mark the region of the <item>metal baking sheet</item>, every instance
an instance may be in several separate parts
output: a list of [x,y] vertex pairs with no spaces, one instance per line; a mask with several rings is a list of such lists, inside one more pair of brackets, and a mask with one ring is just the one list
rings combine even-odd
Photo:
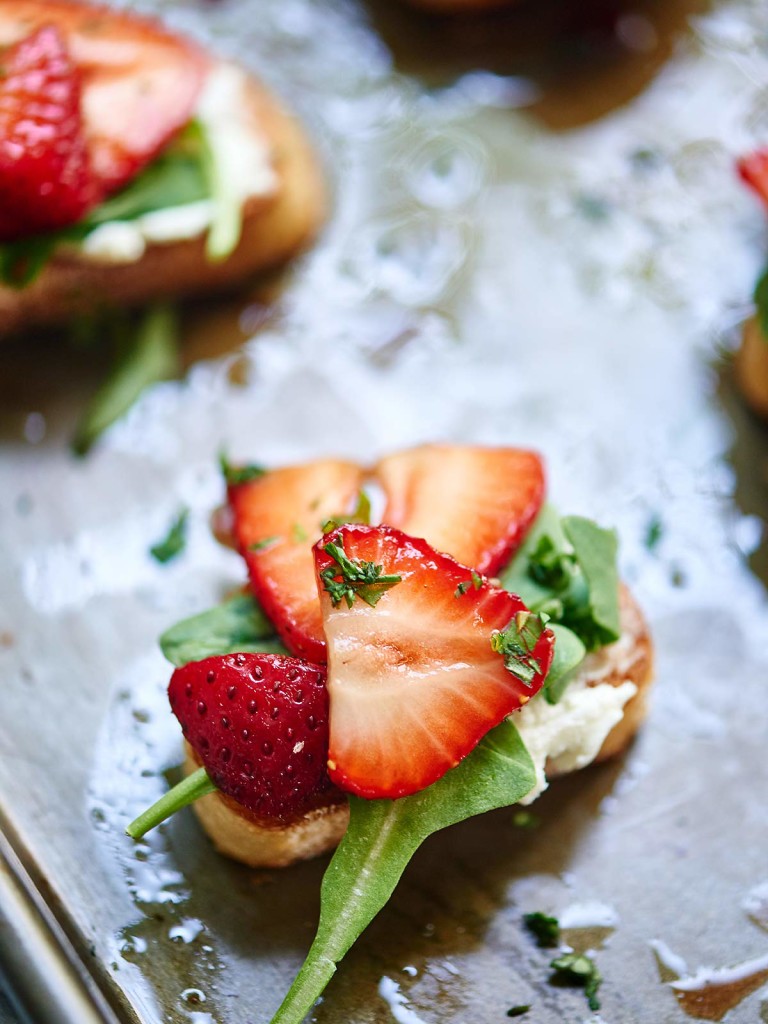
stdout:
[[[742,409],[732,390],[728,360],[765,254],[765,216],[733,174],[733,157],[768,138],[768,10],[763,3],[637,3],[616,18],[613,5],[588,6],[580,22],[563,3],[534,3],[489,22],[434,23],[393,5],[321,0],[225,0],[162,5],[170,21],[254,67],[301,113],[324,155],[334,208],[321,242],[285,276],[231,307],[199,308],[191,319],[185,378],[153,389],[84,462],[71,457],[66,444],[78,409],[99,375],[98,354],[73,351],[56,337],[6,343],[0,356],[0,708],[0,817],[15,854],[114,1012],[125,1021],[266,1024],[290,984],[314,933],[323,860],[279,872],[252,872],[217,857],[187,811],[138,847],[121,834],[126,822],[174,779],[181,745],[163,693],[168,674],[155,639],[174,620],[210,605],[243,577],[239,560],[212,540],[207,517],[222,496],[216,453],[277,464],[332,452],[371,462],[379,452],[427,439],[526,444],[546,453],[553,501],[620,527],[622,569],[648,613],[657,644],[658,683],[648,724],[626,757],[558,783],[535,805],[536,827],[520,828],[511,809],[466,822],[424,844],[392,901],[345,961],[312,1018],[319,1024],[499,1024],[513,1005],[531,1003],[526,1022],[683,1023],[690,1014],[668,983],[674,975],[744,964],[768,955],[768,761],[766,754],[768,440],[765,430]],[[550,986],[546,953],[534,948],[520,921],[529,909],[606,923],[605,928],[568,932],[572,944],[591,946],[604,979],[600,1017],[591,1017],[582,992]],[[181,504],[191,507],[191,541],[183,557],[163,568],[147,555]],[[729,1024],[768,1019],[757,976],[730,1000]]]

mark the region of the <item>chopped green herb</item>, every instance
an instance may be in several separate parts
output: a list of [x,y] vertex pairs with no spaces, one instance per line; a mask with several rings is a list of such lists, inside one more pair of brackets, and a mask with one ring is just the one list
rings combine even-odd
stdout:
[[532,654],[546,626],[544,619],[540,615],[526,611],[519,611],[504,630],[493,634],[491,638],[491,646],[494,651],[503,655],[506,669],[528,687],[532,685],[536,675],[541,672],[541,664]]
[[569,984],[583,986],[590,1010],[595,1011],[600,1010],[600,1003],[597,997],[597,992],[602,980],[602,978],[594,961],[586,955],[573,952],[561,955],[551,962],[550,967],[555,973],[555,980]]
[[525,913],[523,920],[526,927],[536,938],[537,945],[541,948],[550,948],[558,945],[560,934],[560,926],[557,918],[547,915],[542,912]]
[[522,1016],[529,1012],[531,1008],[531,1004],[519,1004],[521,1005],[514,1006],[507,1010],[506,1016],[510,1018],[514,1018]]
[[308,540],[308,535],[305,529],[299,522],[292,524],[291,531],[292,540],[296,543],[302,543]]
[[479,590],[483,584],[483,577],[474,570],[473,569],[471,576],[472,584],[475,590]]
[[169,562],[178,556],[183,550],[186,544],[189,509],[183,508],[173,522],[165,538],[150,548],[150,553],[155,560],[162,564]]
[[248,545],[248,550],[250,551],[257,552],[268,548],[276,542],[280,540],[280,536],[274,535],[273,536],[267,537],[261,540]]
[[373,608],[388,589],[401,582],[401,576],[392,574],[383,575],[383,566],[370,562],[349,558],[341,545],[330,542],[325,545],[325,550],[334,560],[334,564],[321,571],[320,575],[324,588],[329,594],[334,606],[338,606],[343,599],[351,609],[355,596],[358,596]]
[[459,583],[454,593],[454,597],[458,598],[464,595],[469,589],[471,585],[471,581],[464,581]]
[[766,269],[757,281],[754,292],[754,301],[756,305],[758,323],[764,340],[768,343],[768,269]]
[[654,551],[658,545],[663,535],[663,524],[659,514],[653,514],[649,520],[647,526],[644,540],[645,546],[649,551]]
[[265,475],[267,471],[264,467],[254,464],[249,464],[238,466],[233,466],[229,461],[225,453],[221,452],[219,456],[219,464],[222,473],[228,486],[236,486],[249,483]]
[[127,411],[147,387],[174,375],[178,368],[177,326],[175,313],[169,305],[161,304],[152,307],[144,314],[129,348],[88,405],[76,429],[72,445],[76,454],[85,455],[101,434]]
[[370,525],[371,505],[370,499],[365,491],[361,489],[358,493],[356,507],[350,515],[339,515],[331,517],[322,524],[321,529],[323,534],[328,533],[342,525],[349,523],[366,525]]

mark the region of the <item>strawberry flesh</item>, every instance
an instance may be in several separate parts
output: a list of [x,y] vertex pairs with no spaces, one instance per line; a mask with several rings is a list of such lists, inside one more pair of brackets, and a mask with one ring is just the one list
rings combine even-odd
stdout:
[[493,576],[509,561],[541,508],[545,491],[545,479],[542,461],[536,453],[520,449],[441,445],[426,445],[389,456],[380,461],[376,469],[388,499],[382,520],[412,536],[425,538],[436,550],[445,552],[482,573]]
[[768,148],[762,148],[740,159],[737,163],[737,169],[742,180],[750,186],[763,201],[768,206]]
[[16,0],[0,4],[0,46],[12,45],[44,26],[56,26],[83,78],[82,115],[92,170],[104,194],[118,189],[147,165],[190,119],[210,65],[207,56],[194,43],[169,31],[153,19],[99,5],[61,0]]
[[55,230],[75,223],[97,201],[98,193],[91,171],[80,110],[81,77],[71,60],[61,33],[54,26],[44,26],[34,31],[10,49],[2,58],[3,69],[0,75],[0,242],[13,241],[26,236]]
[[289,657],[264,654],[233,654],[191,663],[175,671],[169,685],[169,700],[184,734],[215,785],[260,823],[289,824],[314,809],[337,802],[342,798],[329,779],[326,767],[328,744],[328,702],[324,668]]
[[[315,547],[315,559],[328,653],[328,687],[330,701],[329,776],[340,788],[366,798],[399,797],[417,792],[438,779],[468,754],[489,730],[528,701],[541,687],[552,660],[554,636],[544,629],[531,652],[538,669],[528,686],[505,667],[504,658],[490,647],[493,633],[504,630],[518,613],[527,611],[522,601],[425,543],[393,528],[348,525],[329,534]],[[374,607],[359,598],[334,605],[326,587],[328,569],[337,564],[325,547],[332,543],[341,546],[349,558],[382,566],[383,574],[398,574],[402,580],[381,595]]]
[[246,561],[254,594],[291,653],[317,663],[325,663],[326,655],[321,612],[317,596],[312,549],[321,534],[323,523],[330,518],[348,513],[353,507],[363,481],[363,471],[352,463],[333,460],[322,460],[299,466],[277,469],[247,483],[230,486],[228,493],[237,544]]

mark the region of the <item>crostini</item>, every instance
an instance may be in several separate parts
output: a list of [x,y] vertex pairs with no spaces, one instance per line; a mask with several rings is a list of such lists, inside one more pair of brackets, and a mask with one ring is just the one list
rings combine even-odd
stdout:
[[217,59],[189,40],[168,31],[153,19],[75,0],[17,0],[0,8],[0,36],[5,74],[0,83],[0,333],[40,323],[55,323],[100,306],[131,306],[157,299],[212,292],[236,286],[255,272],[276,265],[298,251],[317,232],[325,210],[324,185],[318,162],[299,125],[255,78],[236,65]]
[[[238,593],[223,605],[170,628],[160,643],[175,667],[168,695],[186,741],[186,778],[127,828],[135,839],[190,802],[218,850],[251,866],[281,867],[339,846],[324,879],[320,930],[303,969],[274,1022],[301,1022],[346,951],[387,900],[412,853],[430,833],[485,810],[534,800],[553,777],[620,754],[644,719],[652,672],[652,643],[642,612],[618,576],[616,535],[579,516],[561,517],[545,502],[545,472],[538,454],[520,449],[427,445],[385,457],[369,472],[351,462],[327,460],[276,470],[225,465],[232,542],[246,559],[251,593]],[[380,525],[370,525],[369,483],[385,495]],[[333,917],[344,906],[342,936]]]

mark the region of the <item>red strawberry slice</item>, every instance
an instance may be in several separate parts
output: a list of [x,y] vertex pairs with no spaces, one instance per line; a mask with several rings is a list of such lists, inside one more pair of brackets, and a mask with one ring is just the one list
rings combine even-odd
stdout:
[[737,163],[737,168],[741,177],[757,194],[768,206],[768,148],[762,148],[740,159]]
[[70,58],[60,32],[54,26],[40,28],[11,48],[2,58],[0,77],[0,243],[34,234],[53,230],[75,223],[98,198],[90,167],[80,112],[80,76]]
[[207,658],[175,670],[169,685],[169,701],[185,735],[217,788],[260,821],[289,823],[312,810],[338,801],[342,798],[330,782],[326,768],[328,736],[328,698],[325,686],[325,669],[293,658],[264,654],[237,654]]
[[16,0],[0,4],[0,46],[14,44],[45,24],[58,27],[83,78],[83,119],[93,171],[105,191],[113,191],[125,183],[153,158],[190,119],[209,66],[209,59],[195,44],[164,29],[156,20],[107,7],[65,0]]
[[388,499],[382,521],[397,527],[412,536],[424,537],[431,546],[488,575],[494,575],[504,566],[521,542],[541,507],[545,491],[544,469],[540,457],[534,452],[517,449],[442,445],[426,445],[385,457],[376,468]]
[[[435,781],[467,755],[493,726],[521,706],[541,688],[552,659],[554,637],[549,629],[534,634],[519,677],[505,666],[505,657],[492,648],[492,637],[512,626],[542,625],[537,617],[530,618],[521,600],[477,575],[448,556],[434,551],[427,543],[392,528],[347,525],[329,534],[314,548],[328,653],[328,686],[330,702],[329,775],[339,787],[366,798],[398,797],[414,793]],[[340,571],[339,552],[332,545],[340,546],[360,576],[359,582]],[[375,567],[381,567],[381,574],[400,576],[401,582],[377,584]]]
[[304,465],[273,470],[252,481],[229,487],[228,496],[234,519],[234,532],[239,549],[246,559],[253,591],[291,653],[319,663],[326,659],[321,613],[317,595],[312,548],[321,535],[323,524],[330,518],[352,511],[363,480],[363,471],[352,463],[333,460],[321,460]]

